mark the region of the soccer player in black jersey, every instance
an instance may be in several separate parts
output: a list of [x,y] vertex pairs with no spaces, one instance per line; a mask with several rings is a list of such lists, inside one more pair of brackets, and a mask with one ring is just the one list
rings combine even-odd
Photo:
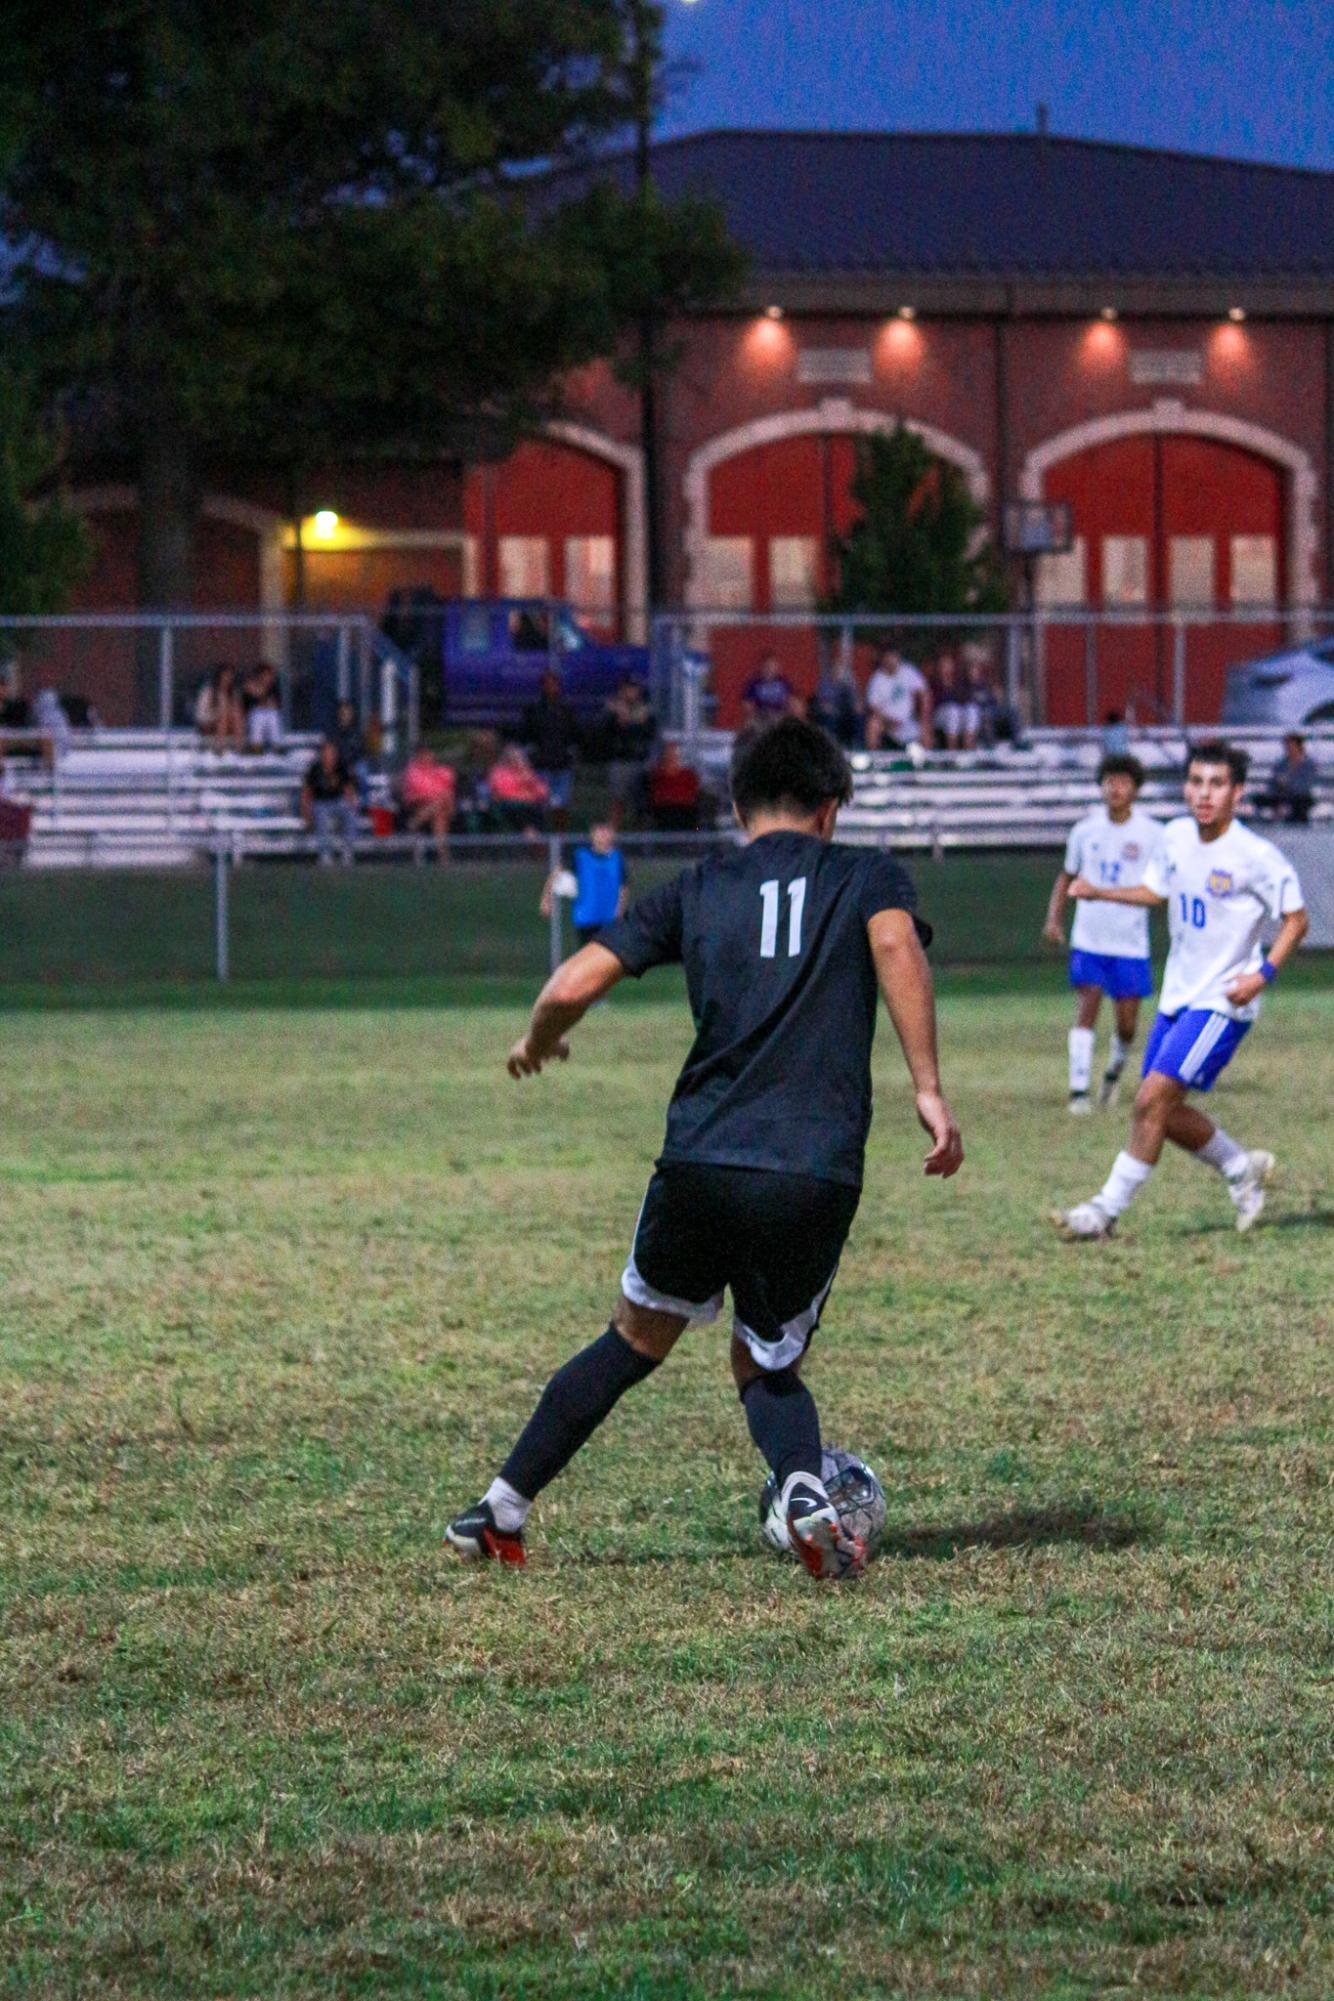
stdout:
[[885,998],[915,1087],[917,1116],[931,1141],[924,1172],[949,1177],[962,1163],[960,1132],[940,1088],[932,983],[912,880],[883,853],[833,843],[838,808],[851,797],[851,773],[841,749],[819,728],[786,718],[738,745],[731,768],[732,799],[746,845],[711,856],[644,898],[552,974],[507,1062],[516,1080],[568,1055],[567,1031],[622,978],[664,963],[683,963],[697,1035],[669,1105],[665,1143],[647,1187],[611,1325],[555,1374],[487,1495],[447,1527],[447,1540],[462,1556],[524,1562],[523,1528],[532,1502],[568,1463],[625,1392],[659,1367],[689,1321],[714,1319],[730,1286],[733,1306],[732,1366],[753,1440],[775,1474],[794,1549],[816,1577],[856,1573],[866,1554],[845,1532],[822,1484],[819,1415],[799,1368],[828,1296],[859,1199],[872,1100],[870,1062],[878,993]]

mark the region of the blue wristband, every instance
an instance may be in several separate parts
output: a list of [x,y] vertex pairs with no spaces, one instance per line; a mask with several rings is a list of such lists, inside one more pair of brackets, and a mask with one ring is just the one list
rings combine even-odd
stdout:
[[1278,978],[1279,968],[1266,957],[1262,961],[1259,971],[1267,984],[1271,984]]

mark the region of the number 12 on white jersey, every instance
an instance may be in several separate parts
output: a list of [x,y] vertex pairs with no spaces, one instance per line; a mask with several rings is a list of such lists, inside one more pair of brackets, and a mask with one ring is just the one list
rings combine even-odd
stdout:
[[[760,884],[762,915],[760,955],[764,959],[776,958],[780,905],[780,883],[775,879]],[[808,880],[804,877],[792,880],[787,889],[789,903],[788,956],[795,959],[801,953],[802,923]]]

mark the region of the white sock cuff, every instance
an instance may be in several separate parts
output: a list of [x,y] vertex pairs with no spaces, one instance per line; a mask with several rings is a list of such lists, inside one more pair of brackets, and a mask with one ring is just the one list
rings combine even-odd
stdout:
[[1123,1039],[1118,1033],[1113,1032],[1110,1042],[1110,1051],[1113,1058],[1123,1062],[1132,1045],[1131,1040]]
[[483,1499],[491,1507],[498,1530],[509,1533],[519,1531],[524,1527],[532,1503],[498,1475],[492,1482]]
[[1071,1091],[1087,1091],[1090,1082],[1095,1050],[1095,1034],[1092,1029],[1072,1027],[1068,1035],[1069,1075]]
[[1216,1127],[1212,1136],[1198,1152],[1196,1157],[1228,1178],[1239,1175],[1245,1171],[1248,1164],[1247,1152],[1222,1127]]
[[1151,1165],[1140,1161],[1123,1150],[1116,1158],[1106,1183],[1096,1198],[1098,1204],[1109,1217],[1119,1217],[1128,1206],[1143,1183],[1153,1171]]

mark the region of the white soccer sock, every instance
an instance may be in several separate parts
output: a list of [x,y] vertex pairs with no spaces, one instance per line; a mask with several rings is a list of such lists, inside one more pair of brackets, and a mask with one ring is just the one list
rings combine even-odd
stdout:
[[1091,1029],[1076,1027],[1070,1029],[1068,1037],[1069,1067],[1069,1088],[1072,1093],[1086,1093],[1089,1089],[1095,1050],[1095,1032]]
[[1129,1205],[1152,1170],[1151,1165],[1140,1161],[1123,1150],[1117,1156],[1105,1185],[1094,1199],[1102,1210],[1110,1217],[1119,1217]]
[[1214,1168],[1228,1180],[1236,1179],[1246,1173],[1249,1163],[1247,1152],[1221,1127],[1216,1126],[1210,1139],[1196,1153],[1196,1158]]
[[497,1476],[491,1484],[483,1498],[490,1506],[498,1529],[507,1533],[515,1533],[523,1529],[532,1504],[505,1480]]
[[1131,1046],[1130,1042],[1122,1039],[1118,1033],[1113,1032],[1110,1042],[1106,1074],[1110,1076],[1119,1076],[1124,1067]]

